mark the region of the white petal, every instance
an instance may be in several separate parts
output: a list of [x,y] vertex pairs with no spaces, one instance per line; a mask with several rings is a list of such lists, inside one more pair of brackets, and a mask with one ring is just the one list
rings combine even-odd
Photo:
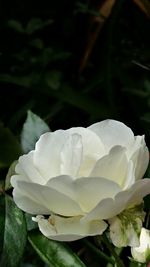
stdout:
[[128,195],[127,202],[127,207],[130,207],[135,205],[139,203],[141,203],[142,199],[147,195],[150,194],[150,180],[149,178],[145,178],[143,179],[138,181],[134,184],[133,185],[128,191],[126,191],[124,192]]
[[140,136],[139,135],[134,137],[134,142],[132,146],[131,146],[127,152],[128,157],[131,158],[132,155],[141,147],[143,147],[143,149],[146,145],[145,141],[145,137],[144,135]]
[[73,177],[77,176],[81,163],[82,159],[83,149],[82,143],[82,139],[81,135],[75,133],[75,134],[70,135],[67,140],[63,146],[63,147],[60,154],[61,158],[61,174],[69,175]]
[[120,203],[115,201],[113,198],[107,198],[102,200],[101,200],[93,210],[87,214],[82,218],[82,221],[85,222],[93,220],[105,220],[110,218],[121,212],[124,208],[124,203],[120,202]]
[[[79,172],[78,176],[88,176],[95,163],[95,161],[105,153],[104,147],[101,141],[97,135],[91,131],[85,128],[79,127],[75,127],[77,128],[73,128],[66,130],[60,130],[53,132],[46,133],[42,135],[36,145],[34,153],[33,161],[35,166],[43,177],[48,181],[51,177],[59,176],[60,174],[68,174],[68,167],[66,163],[68,158],[68,162],[70,162],[70,154],[73,149],[69,148],[69,152],[65,147],[65,143],[68,147],[68,138],[72,139],[71,135],[80,135],[82,140],[75,142],[73,146],[77,146],[76,150],[75,155],[73,155],[74,161],[77,154],[78,154],[79,159],[76,167],[78,168],[82,155],[82,163]],[[83,147],[83,152],[81,156],[81,142]],[[65,167],[67,168],[65,173]],[[74,170],[72,176],[75,172]],[[63,173],[60,172],[63,171]],[[63,154],[63,159],[62,157]],[[62,168],[63,165],[63,170]]]
[[90,177],[88,178],[80,178],[75,181],[76,191],[78,202],[83,210],[86,212],[88,212],[92,210],[100,201],[106,198],[111,197],[113,198],[121,189],[120,188],[117,184],[112,181],[109,180],[101,177]]
[[21,175],[17,174],[18,175],[13,175],[11,178],[10,183],[11,181],[11,184],[14,188],[18,186],[17,185],[18,181],[29,182],[31,182],[28,177],[22,174]]
[[118,121],[112,120],[105,120],[101,122],[99,122],[94,124],[87,128],[89,129],[97,134],[101,140],[104,145],[106,146],[108,152],[113,146],[120,145],[126,147],[130,147],[130,146],[134,141],[134,135],[131,129],[124,124]]
[[125,180],[124,181],[123,190],[126,190],[130,188],[135,182],[135,170],[132,160],[129,160],[127,168],[127,175]]
[[89,236],[101,235],[105,230],[107,228],[107,224],[103,221],[95,221],[88,223],[83,224],[80,220],[82,218],[80,217],[64,218],[57,216],[53,215],[47,220],[46,218],[45,220],[43,216],[38,216],[33,220],[38,222],[39,228],[42,233],[47,237],[50,239],[61,241],[72,241],[76,240]]
[[134,247],[139,245],[139,239],[142,226],[145,217],[145,213],[143,210],[143,203],[132,208],[124,210],[124,211],[117,216],[116,216],[112,218],[108,221],[110,225],[110,237],[113,243],[116,247],[124,247],[129,246]]
[[27,212],[27,213],[34,214],[48,214],[49,216],[50,212],[48,208],[44,206],[31,196],[30,197],[25,194],[20,190],[16,189],[14,189],[13,192],[13,197],[16,204],[19,208]]
[[[41,206],[42,205],[49,213],[48,212],[45,214],[50,214],[51,212],[65,216],[71,216],[82,215],[83,213],[79,206],[77,202],[69,197],[60,192],[59,193],[56,189],[50,188],[50,187],[37,184],[30,183],[24,182],[19,182],[18,180],[14,195],[14,200],[19,207],[23,210],[29,212],[29,201],[33,202],[33,201],[40,205]],[[19,203],[19,199],[18,195],[20,196],[21,194],[25,197],[24,200],[26,201],[20,201]],[[36,213],[33,209],[31,213],[35,214]]]
[[[43,178],[35,167],[33,163],[33,156],[34,152],[32,151],[27,154],[19,157],[18,163],[15,168],[16,175],[17,174],[19,174],[19,179],[24,181],[35,182],[40,183],[38,184],[43,184],[45,183],[45,179]],[[17,180],[17,177],[16,178]]]
[[119,185],[119,186],[123,187],[127,177],[127,173],[128,165],[127,158],[125,153],[126,149],[120,146],[115,146],[110,150],[109,154],[103,157],[99,160],[97,162],[95,166],[90,175],[90,176],[95,177],[104,177],[113,181]]
[[[139,142],[139,146],[138,147],[131,156],[131,161],[132,159],[135,169],[135,176],[137,180],[142,178],[144,175],[148,166],[149,160],[149,153],[148,149],[145,144],[144,137],[145,136],[140,136],[142,137],[137,137],[136,140],[140,140],[138,142]],[[135,142],[137,143],[137,141]]]
[[60,156],[60,152],[68,136],[66,132],[67,131],[60,130],[53,132],[49,132],[42,135],[36,145],[34,153],[33,161],[36,168],[40,173],[43,178],[47,181],[52,177],[54,177],[60,174],[60,167],[61,161]]
[[77,199],[75,187],[75,183],[74,179],[70,176],[62,175],[63,176],[58,176],[50,179],[47,183],[46,186],[50,188],[55,189],[56,191],[61,193],[67,196],[76,201],[77,201]]
[[89,176],[90,173],[97,160],[105,154],[105,150],[104,146],[101,141],[99,137],[93,132],[86,128],[78,127],[74,128],[72,128],[68,130],[69,134],[73,134],[77,133],[82,136],[83,153],[83,157],[81,167],[78,174],[78,177],[85,177]]
[[142,228],[140,236],[140,243],[139,247],[137,247],[131,248],[131,253],[134,259],[135,260],[142,263],[146,263],[149,259],[150,257],[150,231],[148,229]]
[[[139,235],[142,225],[141,221],[137,219],[137,220],[134,221],[134,224],[130,224],[130,222],[125,228],[122,224],[122,221],[116,216],[109,221],[110,223],[110,237],[114,246],[119,247],[136,246],[139,244]],[[133,227],[134,225],[136,228]],[[135,228],[137,231],[136,233]]]
[[85,221],[95,220],[102,219],[109,219],[115,216],[121,212],[125,209],[141,203],[143,198],[147,195],[150,194],[150,179],[145,179],[137,181],[135,184],[133,184],[131,188],[127,190],[119,192],[114,199],[110,198],[104,199],[98,203],[98,205],[81,220]]
[[84,177],[74,180],[67,176],[59,176],[61,177],[56,177],[50,180],[47,184],[47,186],[48,186],[55,189],[61,193],[73,199],[77,202],[78,202],[81,208],[84,212],[88,212],[92,209],[103,199],[108,197],[112,197],[112,198],[121,190],[119,186],[117,184],[110,180],[100,177]]

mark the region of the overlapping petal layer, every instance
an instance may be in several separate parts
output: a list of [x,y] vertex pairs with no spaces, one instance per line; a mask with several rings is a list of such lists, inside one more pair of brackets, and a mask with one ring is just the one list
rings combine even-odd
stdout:
[[114,199],[110,198],[104,199],[98,203],[96,207],[83,218],[83,221],[97,220],[100,219],[109,219],[115,216],[121,212],[125,209],[139,204],[142,200],[144,196],[148,195],[150,191],[150,179],[145,179],[138,181],[132,185],[130,189],[123,191],[122,191],[117,194],[116,195]]
[[101,140],[108,152],[113,146],[114,146],[118,145],[129,148],[133,143],[134,141],[134,135],[131,129],[124,124],[118,121],[112,120],[105,120],[101,122],[99,122],[94,124],[87,128],[89,129],[97,134]]
[[41,216],[38,216],[33,220],[38,222],[39,228],[42,233],[47,237],[54,240],[63,241],[72,241],[80,239],[86,237],[87,235],[90,236],[100,235],[106,230],[107,226],[107,224],[103,221],[95,221],[83,223],[81,223],[81,217],[69,218],[63,218],[58,216],[52,215],[49,219],[49,220],[43,218],[45,217]]
[[[84,214],[79,205],[74,199],[55,189],[46,185],[41,185],[33,183],[32,183],[20,181],[19,180],[16,182],[15,176],[12,180],[12,185],[15,185],[15,189],[14,188],[13,195],[15,201],[19,208],[23,210],[32,214],[37,214],[37,213],[34,206],[32,206],[33,201],[37,203],[37,205],[39,204],[44,207],[43,212],[41,209],[41,214],[50,214],[51,212],[65,216],[76,216]],[[14,183],[13,181],[15,181],[15,184]]]

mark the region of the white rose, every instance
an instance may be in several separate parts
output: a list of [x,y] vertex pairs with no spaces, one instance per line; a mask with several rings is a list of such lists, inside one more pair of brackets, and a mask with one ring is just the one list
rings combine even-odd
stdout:
[[[65,130],[60,130],[43,134],[37,143],[34,151],[20,157],[16,169],[16,175],[12,176],[11,183],[14,188],[13,193],[14,201],[20,209],[32,214],[39,215],[33,220],[36,220],[42,233],[46,236],[51,239],[63,241],[70,241],[79,239],[88,236],[100,235],[107,228],[107,224],[105,220],[110,219],[129,207],[141,203],[144,196],[150,193],[150,179],[145,179],[141,180],[147,167],[149,159],[148,150],[145,144],[144,136],[137,136],[135,137],[131,129],[120,122],[112,120],[107,120],[94,124],[87,128],[78,127]],[[49,215],[48,219],[42,215]]]
[[140,236],[140,245],[139,247],[131,248],[131,253],[135,261],[136,260],[138,262],[142,263],[146,263],[149,259],[150,261],[150,230],[148,230],[144,228],[142,228]]

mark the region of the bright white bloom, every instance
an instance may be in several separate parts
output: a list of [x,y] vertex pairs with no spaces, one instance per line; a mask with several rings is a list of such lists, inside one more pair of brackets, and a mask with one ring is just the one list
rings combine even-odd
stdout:
[[[78,127],[65,130],[60,130],[43,134],[37,143],[35,149],[26,155],[21,156],[16,167],[16,174],[11,179],[12,186],[14,187],[13,194],[14,200],[18,207],[27,212],[32,214],[39,215],[33,220],[36,220],[42,233],[49,238],[54,240],[67,241],[77,240],[86,236],[101,235],[107,226],[106,220],[110,219],[128,208],[141,203],[144,196],[150,193],[150,179],[142,179],[147,167],[149,159],[148,150],[145,144],[144,136],[137,136],[135,137],[131,129],[120,122],[112,120],[106,120],[95,124],[87,128]],[[42,215],[49,215],[48,219]]]
[[148,261],[149,259],[150,261],[150,230],[148,230],[144,228],[142,228],[140,236],[140,246],[138,247],[131,248],[131,252],[132,256],[137,262],[144,263]]

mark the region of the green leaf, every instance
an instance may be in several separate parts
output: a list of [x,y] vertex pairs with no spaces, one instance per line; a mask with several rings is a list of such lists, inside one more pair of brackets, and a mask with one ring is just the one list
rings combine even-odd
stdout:
[[23,33],[24,31],[24,30],[20,22],[15,20],[9,20],[7,24],[8,24],[8,26],[18,32]]
[[133,261],[129,256],[129,258],[131,261],[129,267],[147,267],[146,263],[139,263],[135,261]]
[[4,229],[5,225],[5,197],[4,195],[0,195],[0,255],[1,255],[3,247]]
[[76,254],[65,244],[64,243],[55,241],[48,239],[38,231],[37,231],[34,230],[29,233],[29,241],[35,250],[39,255],[44,262],[49,265],[53,267],[85,267],[84,263],[80,260]]
[[5,191],[5,181],[4,180],[0,180],[0,195],[3,195]]
[[31,34],[32,34],[36,31],[41,29],[48,25],[49,25],[53,22],[52,20],[48,20],[43,22],[42,19],[38,18],[35,18],[31,19],[27,25],[26,29],[26,33],[30,35]]
[[8,190],[12,188],[12,186],[10,182],[11,176],[15,174],[15,168],[18,161],[17,160],[13,162],[10,167],[6,176],[5,183],[5,190]]
[[98,103],[100,102],[95,99],[93,99],[86,94],[78,91],[72,88],[67,84],[63,84],[62,86],[61,84],[61,90],[53,90],[49,91],[48,89],[48,94],[49,94],[64,102],[76,107],[79,108],[84,111],[91,115],[93,119],[107,118],[110,116],[109,112],[110,112],[107,108],[103,103]]
[[18,85],[22,87],[29,88],[33,83],[33,79],[35,79],[35,75],[33,74],[25,76],[20,76],[20,77],[12,75],[7,74],[3,74],[1,75],[0,76],[0,81],[7,82],[5,83],[10,83]]
[[26,225],[23,212],[18,208],[10,197],[6,195],[5,198],[5,221],[4,238],[2,255],[1,259],[0,266],[7,267],[15,267],[19,266],[21,259],[23,255],[26,244],[27,234],[26,229]]
[[49,87],[54,90],[57,90],[60,86],[61,79],[62,77],[62,73],[58,71],[52,71],[48,73],[46,73],[46,77],[44,78],[46,78],[46,82]]
[[30,45],[34,47],[39,49],[43,49],[44,48],[44,44],[43,40],[42,40],[38,38],[33,40],[30,42]]
[[26,224],[27,226],[27,230],[30,231],[34,229],[38,228],[38,224],[34,221],[33,222],[32,217],[36,216],[34,215],[32,215],[28,213],[25,213]]
[[21,152],[21,148],[17,140],[13,135],[9,129],[8,128],[4,128],[1,124],[0,127],[0,168],[7,167],[15,160],[20,156]]
[[28,113],[26,121],[24,124],[23,129],[21,135],[21,142],[22,148],[25,153],[27,153],[35,148],[35,144],[41,135],[46,132],[49,132],[50,130],[47,124],[38,116],[30,111],[28,111]]

